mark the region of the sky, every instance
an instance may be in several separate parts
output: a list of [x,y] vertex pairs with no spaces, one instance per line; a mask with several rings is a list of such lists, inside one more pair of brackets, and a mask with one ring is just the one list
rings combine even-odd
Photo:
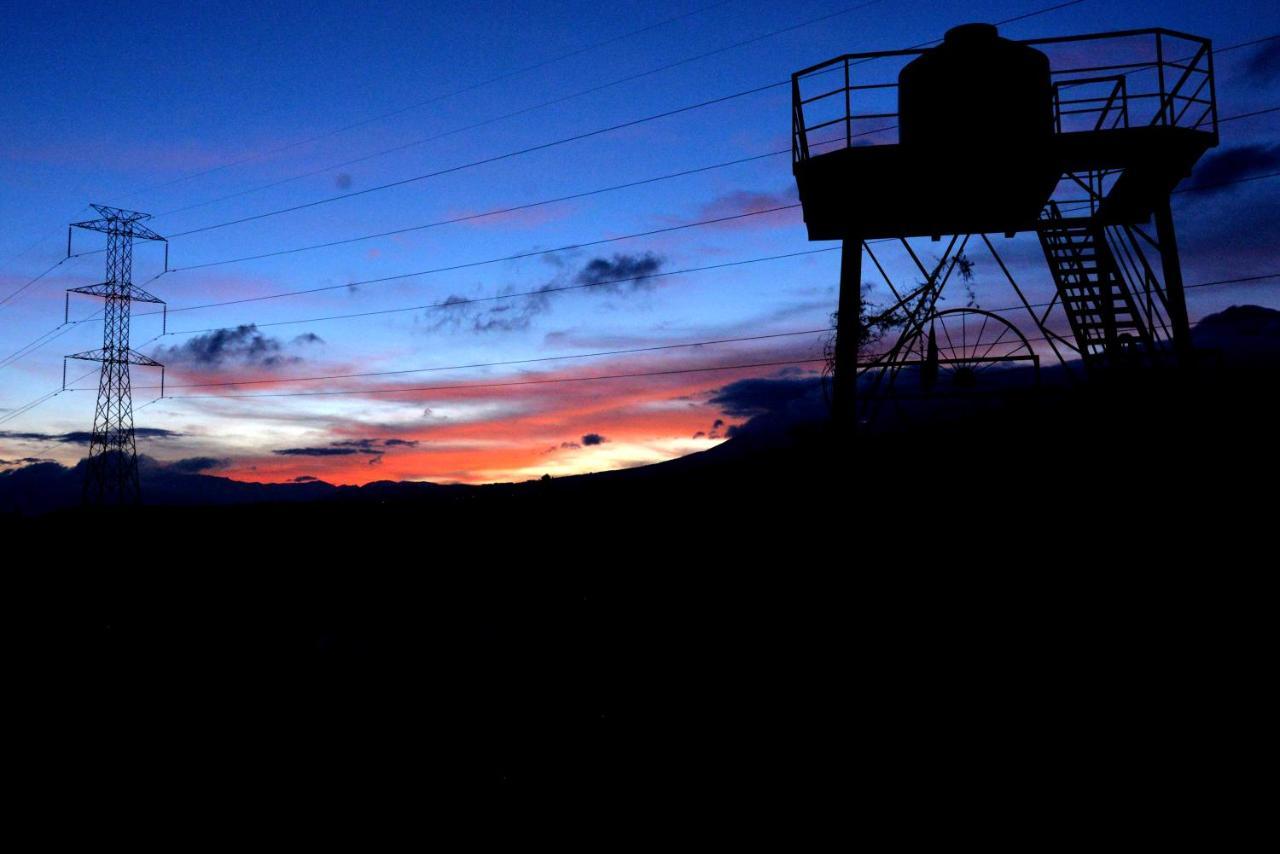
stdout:
[[[636,124],[627,123],[786,80],[792,72],[844,53],[902,48],[935,39],[956,23],[1002,20],[1052,5],[1048,0],[856,4],[847,0],[548,3],[285,2],[133,5],[125,16],[109,3],[35,3],[6,9],[0,59],[6,85],[0,92],[0,210],[9,224],[0,244],[0,469],[46,458],[72,465],[85,449],[74,437],[91,428],[96,379],[92,363],[70,362],[68,390],[19,415],[17,410],[62,386],[64,355],[102,346],[94,299],[74,296],[64,326],[65,290],[102,281],[101,234],[78,230],[66,261],[67,223],[94,218],[90,202],[151,213],[147,226],[170,238],[168,274],[160,244],[136,245],[133,280],[167,302],[167,320],[136,304],[132,344],[166,366],[164,400],[156,370],[132,371],[140,453],[241,480],[498,482],[636,466],[706,449],[723,440],[743,413],[725,410],[723,389],[750,378],[813,376],[837,297],[839,254],[834,243],[808,243],[790,172],[790,90],[784,85]],[[1280,271],[1277,183],[1264,179],[1178,196],[1173,207],[1188,284]],[[1028,38],[1156,26],[1207,36],[1220,48],[1280,33],[1275,3],[1084,2],[1003,26],[1008,38]],[[1216,61],[1220,116],[1280,106],[1280,53],[1275,40],[1223,53]],[[1280,112],[1223,123],[1221,148],[1202,163],[1207,177],[1227,180],[1278,171]],[[1280,285],[1274,280],[1193,290],[1188,297],[1192,320],[1237,303],[1280,307]],[[1034,235],[999,244],[1031,300],[1048,298],[1052,286]],[[1016,300],[993,262],[974,252],[973,296],[984,308]],[[906,257],[886,258],[891,276],[910,278]],[[738,159],[744,163],[649,181]],[[674,346],[748,336],[758,340]]]

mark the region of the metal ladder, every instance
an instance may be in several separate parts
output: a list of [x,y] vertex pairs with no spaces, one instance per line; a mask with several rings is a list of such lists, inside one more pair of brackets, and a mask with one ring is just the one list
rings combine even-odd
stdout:
[[1042,213],[1038,233],[1043,250],[1081,355],[1087,365],[1116,363],[1152,355],[1154,349],[1151,336],[1135,305],[1131,291],[1113,256],[1104,234],[1103,226],[1090,217],[1064,218],[1056,202],[1051,201]]

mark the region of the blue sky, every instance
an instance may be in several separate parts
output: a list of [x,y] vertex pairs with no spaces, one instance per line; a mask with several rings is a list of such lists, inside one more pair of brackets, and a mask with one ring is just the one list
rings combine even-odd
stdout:
[[[1048,4],[1027,2],[883,2],[743,46],[732,45],[855,5],[837,0],[787,3],[686,1],[649,3],[215,3],[120,7],[101,3],[43,3],[7,8],[0,112],[4,122],[0,300],[64,255],[67,222],[90,217],[89,201],[155,213],[152,228],[168,235],[420,175],[786,79],[790,72],[844,52],[902,47],[932,39],[959,22],[1005,19]],[[146,285],[175,308],[332,285],[522,253],[520,260],[297,297],[170,314],[169,335],[143,348],[171,366],[169,383],[448,366],[821,328],[835,305],[836,252],[650,280],[648,284],[506,302],[507,311],[397,312],[361,319],[273,325],[228,341],[218,360],[200,362],[185,345],[201,330],[395,308],[580,282],[594,260],[625,266],[649,260],[665,271],[824,248],[807,242],[798,210],[551,255],[543,250],[794,201],[787,155],[492,218],[274,258],[187,270],[183,267],[422,224],[788,148],[789,91],[779,89],[411,184],[171,240],[171,272]],[[138,425],[172,432],[141,447],[160,459],[208,455],[232,476],[280,479],[312,474],[351,482],[389,476],[453,480],[500,480],[638,464],[704,448],[718,440],[711,397],[724,382],[763,371],[440,395],[164,400],[139,411]],[[1260,180],[1227,192],[1181,197],[1176,207],[1188,283],[1275,270],[1275,229],[1251,224],[1275,217],[1275,184]],[[1004,27],[1004,35],[1023,38],[1157,25],[1208,36],[1220,47],[1280,32],[1275,3],[1147,3],[1090,1]],[[821,353],[818,335],[701,350],[415,375],[414,383],[486,383],[575,371],[578,375],[805,358]],[[73,258],[0,309],[0,357],[62,322],[64,289],[101,280],[101,255]],[[11,410],[60,385],[63,355],[100,345],[100,327],[86,322],[0,371],[0,409]],[[1280,77],[1253,71],[1261,46],[1224,55],[1217,66],[1220,113],[1230,115],[1280,105]],[[73,391],[4,424],[0,430],[51,436],[90,427],[93,393]],[[1275,145],[1280,113],[1223,125],[1223,147]],[[1274,285],[1194,294],[1192,317],[1241,301],[1280,306]],[[76,446],[0,436],[0,459],[75,459]],[[278,453],[366,439],[417,442],[377,456]],[[1035,294],[1049,286],[1033,241],[1010,246],[1010,256]],[[980,265],[974,287],[984,305],[1007,305],[1011,295]],[[161,250],[140,244],[133,279],[140,284],[160,272]],[[538,105],[728,46],[719,54],[545,106]],[[156,397],[147,371],[135,371],[135,406]],[[135,345],[161,333],[157,317],[135,319]],[[98,305],[80,298],[71,316],[88,316]],[[77,250],[96,247],[95,234],[80,232]],[[291,388],[350,388],[346,381]]]

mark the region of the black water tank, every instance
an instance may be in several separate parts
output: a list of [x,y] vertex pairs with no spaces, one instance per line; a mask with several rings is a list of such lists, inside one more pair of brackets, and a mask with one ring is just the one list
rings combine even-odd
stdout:
[[989,24],[966,24],[947,31],[943,43],[921,55],[903,68],[899,76],[899,137],[901,144],[955,151],[966,156],[985,153],[1000,157],[1014,147],[1024,156],[1043,146],[1053,133],[1052,89],[1048,57],[1036,49],[999,37],[996,27]]

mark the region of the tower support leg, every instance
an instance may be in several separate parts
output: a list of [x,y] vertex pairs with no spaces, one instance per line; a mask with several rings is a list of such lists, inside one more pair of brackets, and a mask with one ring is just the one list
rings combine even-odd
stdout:
[[1193,352],[1184,286],[1169,197],[1165,195],[1158,203],[1154,212],[1167,300],[1171,324],[1175,354],[1180,365],[1184,367],[1191,365]]
[[846,235],[842,247],[834,374],[834,410],[837,423],[841,428],[852,429],[856,419],[856,386],[861,297],[861,261],[863,241],[860,235]]

